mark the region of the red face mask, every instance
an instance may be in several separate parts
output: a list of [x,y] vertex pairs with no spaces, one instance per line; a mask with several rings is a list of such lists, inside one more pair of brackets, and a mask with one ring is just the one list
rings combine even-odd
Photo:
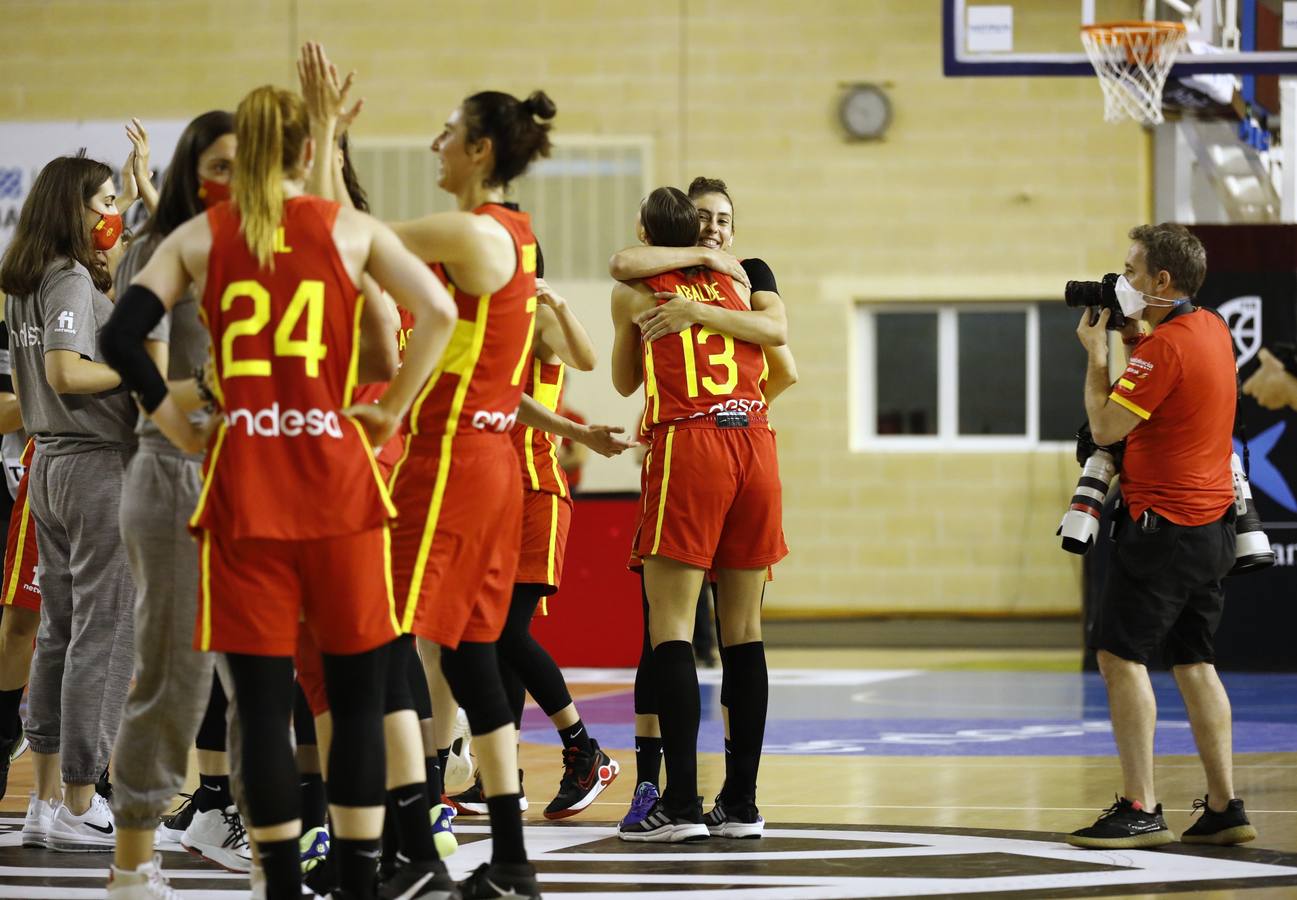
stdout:
[[209,209],[218,204],[231,198],[230,188],[228,184],[207,179],[201,179],[198,195],[205,208]]
[[114,247],[120,238],[124,227],[123,217],[119,214],[101,214],[100,219],[92,229],[92,241],[96,250],[107,251]]

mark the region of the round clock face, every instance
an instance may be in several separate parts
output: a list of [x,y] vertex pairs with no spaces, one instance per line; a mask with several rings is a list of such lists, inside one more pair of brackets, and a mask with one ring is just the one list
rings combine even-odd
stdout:
[[891,106],[886,94],[876,86],[867,84],[849,87],[840,102],[839,113],[840,121],[850,137],[857,139],[875,139],[882,136],[890,123],[891,115]]

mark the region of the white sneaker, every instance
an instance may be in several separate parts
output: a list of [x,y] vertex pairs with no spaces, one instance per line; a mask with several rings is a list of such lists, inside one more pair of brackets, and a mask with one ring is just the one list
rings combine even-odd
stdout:
[[69,852],[108,852],[115,848],[115,828],[113,815],[106,799],[98,793],[93,793],[89,808],[82,816],[73,815],[65,803],[60,804],[53,816],[48,829],[47,845],[50,850]]
[[179,841],[185,849],[229,871],[248,874],[253,866],[249,841],[237,808],[232,805],[223,810],[198,811]]
[[443,786],[449,788],[467,784],[473,779],[476,771],[475,761],[471,754],[471,732],[466,714],[462,708],[457,711],[456,722],[445,772],[443,774]]
[[36,848],[45,848],[47,844],[47,834],[56,809],[56,804],[37,799],[33,793],[29,798],[29,804],[21,834],[21,843],[23,847]]
[[160,855],[156,854],[151,862],[143,864],[133,871],[123,870],[114,865],[110,869],[107,891],[108,900],[180,900],[181,895],[171,887],[162,872]]

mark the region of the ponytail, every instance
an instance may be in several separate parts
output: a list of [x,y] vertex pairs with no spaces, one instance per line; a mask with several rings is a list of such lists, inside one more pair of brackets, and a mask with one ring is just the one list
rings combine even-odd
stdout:
[[263,268],[272,269],[276,232],[282,222],[284,202],[283,180],[297,164],[309,130],[304,102],[297,94],[267,85],[255,89],[243,99],[236,111],[235,128],[239,149],[235,158],[231,195],[240,215],[242,232],[249,250]]

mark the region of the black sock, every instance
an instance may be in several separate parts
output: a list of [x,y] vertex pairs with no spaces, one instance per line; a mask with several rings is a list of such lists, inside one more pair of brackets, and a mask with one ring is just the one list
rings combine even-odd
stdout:
[[527,863],[527,858],[523,841],[522,816],[519,804],[521,795],[516,793],[491,797],[486,800],[490,818],[492,841],[492,863],[510,864]]
[[663,804],[670,813],[677,815],[694,811],[697,801],[697,760],[696,749],[700,718],[700,699],[696,667],[691,644],[687,641],[667,641],[655,647],[653,665],[658,697],[671,700],[660,704],[659,717],[667,779],[666,789],[663,793]]
[[447,786],[445,782],[445,774],[447,770],[450,748],[438,748],[437,753],[437,762],[442,783],[443,794]]
[[259,842],[258,847],[261,863],[266,880],[266,900],[301,900],[301,875],[299,843],[296,838],[282,841]]
[[728,661],[732,669],[733,689],[730,699],[729,716],[732,752],[727,755],[727,780],[721,795],[727,803],[755,803],[758,770],[761,757],[767,714],[769,683],[763,642],[758,641],[727,648]]
[[327,813],[327,795],[321,773],[301,773],[300,791],[301,795],[302,825],[303,833],[313,828],[325,826]]
[[438,855],[433,839],[425,784],[414,783],[388,791],[388,812],[394,816],[402,854],[413,861],[425,861],[437,859]]
[[659,787],[662,756],[662,738],[635,736],[635,743],[637,779],[636,784],[647,782]]
[[397,856],[400,851],[400,844],[398,830],[396,824],[397,813],[390,792],[385,803],[384,825],[381,841],[381,855],[379,869],[379,881],[384,881],[394,873],[397,867]]
[[0,691],[0,739],[12,740],[18,736],[21,728],[21,720],[19,714],[19,708],[24,687],[9,691]]
[[349,839],[335,837],[331,839],[330,855],[336,855],[338,860],[340,887],[354,895],[359,900],[371,900],[375,897],[377,874],[377,864],[381,854],[380,839]]
[[443,771],[438,755],[425,757],[426,790],[430,807],[435,806],[442,803],[442,796],[444,792]]
[[725,776],[721,794],[725,793],[724,785],[737,784],[734,762],[734,741],[727,736],[724,740],[724,754]]
[[194,796],[195,805],[199,811],[224,810],[233,804],[230,786],[230,779],[228,775],[220,776],[200,773],[199,779],[200,785]]
[[576,723],[566,728],[556,729],[565,747],[576,747],[581,753],[592,754],[593,750],[588,732],[583,721],[578,719]]

